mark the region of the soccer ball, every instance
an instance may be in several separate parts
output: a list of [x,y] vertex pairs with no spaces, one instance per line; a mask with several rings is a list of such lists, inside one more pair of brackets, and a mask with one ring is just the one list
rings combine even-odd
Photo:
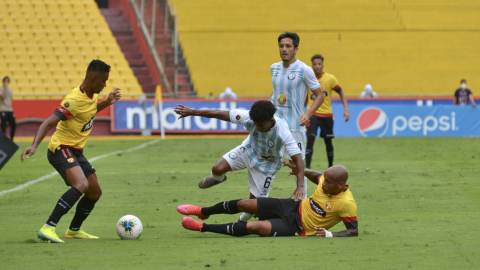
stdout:
[[143,227],[142,223],[138,217],[131,215],[125,215],[119,219],[116,225],[116,230],[119,237],[124,240],[129,240],[138,239],[143,231]]

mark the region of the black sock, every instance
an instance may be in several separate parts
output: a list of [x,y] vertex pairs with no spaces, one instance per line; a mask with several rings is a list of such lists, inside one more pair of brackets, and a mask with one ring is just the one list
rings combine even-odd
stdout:
[[203,207],[201,211],[203,215],[224,214],[236,214],[240,212],[236,203],[241,200],[233,200],[231,201],[227,201],[219,203],[211,207]]
[[53,226],[51,227],[56,227],[58,223],[62,216],[66,214],[78,200],[82,194],[82,193],[75,188],[76,187],[71,187],[68,191],[64,193],[57,203],[52,213],[46,223],[48,225]]
[[312,135],[308,135],[307,138],[306,155],[306,168],[309,169],[311,165],[311,161],[313,154],[313,147],[315,140],[316,136]]
[[334,152],[333,144],[331,139],[325,139],[326,149],[327,155],[329,166],[329,167],[333,166]]
[[216,224],[207,224],[203,223],[202,232],[211,232],[228,235],[235,236],[239,237],[242,236],[248,235],[247,228],[247,223],[238,223]]
[[76,212],[69,228],[70,229],[75,231],[79,230],[83,222],[88,216],[93,209],[95,205],[95,203],[99,200],[93,200],[88,198],[84,195],[77,205],[76,210]]

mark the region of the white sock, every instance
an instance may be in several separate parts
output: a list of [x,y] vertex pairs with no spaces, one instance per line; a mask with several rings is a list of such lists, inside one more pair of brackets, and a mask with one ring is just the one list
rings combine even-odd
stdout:
[[239,221],[246,222],[252,218],[253,216],[253,214],[245,213],[246,212],[242,213],[242,214],[239,219],[241,220]]
[[307,188],[308,178],[304,176],[304,185],[305,195],[303,199],[307,198],[308,197]]
[[219,182],[223,182],[226,175],[226,173],[220,174],[222,175],[217,175],[213,174],[213,172],[210,174]]
[[54,227],[48,224],[43,225],[46,227],[51,227],[49,228]]

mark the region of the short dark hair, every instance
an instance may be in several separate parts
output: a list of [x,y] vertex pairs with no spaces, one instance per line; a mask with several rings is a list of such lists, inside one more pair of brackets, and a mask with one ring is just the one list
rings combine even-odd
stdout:
[[251,108],[249,112],[249,113],[250,118],[255,122],[253,123],[258,123],[266,121],[272,119],[276,111],[276,109],[272,102],[265,100],[259,100],[254,103]]
[[291,38],[293,41],[294,48],[298,47],[299,45],[300,40],[299,35],[293,32],[289,32],[287,31],[279,35],[278,39],[278,43],[280,43],[281,40],[285,38]]
[[462,83],[466,83],[467,82],[466,79],[462,79],[461,82]]
[[89,65],[87,69],[87,72],[94,72],[105,73],[109,73],[111,68],[111,66],[100,60],[92,60]]
[[2,81],[2,83],[6,82],[4,81],[8,79],[9,83],[11,81],[9,77],[7,76],[5,76]]
[[324,57],[323,56],[319,54],[316,54],[311,57],[311,61],[312,63],[314,59],[321,59],[323,63],[324,61]]

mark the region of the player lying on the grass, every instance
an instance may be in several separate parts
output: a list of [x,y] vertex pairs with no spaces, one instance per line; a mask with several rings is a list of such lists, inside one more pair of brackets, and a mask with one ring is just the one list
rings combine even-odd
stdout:
[[[198,110],[179,105],[174,110],[181,118],[189,116],[201,116],[211,118],[215,118],[244,126],[250,134],[241,144],[227,153],[213,166],[211,175],[204,178],[199,182],[199,188],[208,188],[227,180],[226,172],[235,171],[244,169],[248,169],[250,198],[267,197],[276,174],[282,167],[281,160],[285,149],[291,157],[298,169],[297,178],[297,188],[291,195],[295,195],[296,200],[303,198],[305,193],[303,177],[304,177],[304,163],[299,149],[285,121],[279,118],[274,117],[276,109],[274,105],[269,101],[262,100],[254,103],[249,111],[237,109],[228,111],[220,110]],[[245,222],[250,219],[252,215],[245,213],[243,213],[238,221]]]
[[23,163],[25,155],[29,158],[35,153],[36,149],[51,128],[56,125],[56,131],[51,138],[48,148],[47,154],[50,164],[56,169],[70,189],[61,196],[48,220],[38,233],[39,238],[56,243],[65,243],[56,234],[55,229],[59,221],[76,203],[80,199],[70,226],[65,233],[65,238],[97,239],[98,237],[85,233],[81,228],[83,222],[91,212],[102,193],[95,171],[83,154],[83,149],[93,126],[96,113],[115,103],[121,96],[120,88],[117,88],[110,92],[106,100],[98,101],[98,95],[106,85],[109,76],[110,66],[99,60],[92,60],[88,66],[85,78],[82,84],[72,90],[63,100],[55,112],[42,123],[37,132],[32,146],[25,148],[20,156]]
[[[293,199],[261,198],[246,200],[236,200],[222,202],[210,207],[205,207],[189,205],[181,205],[177,207],[177,211],[185,215],[194,215],[203,220],[214,214],[235,214],[242,211],[252,214],[258,214],[260,220],[243,223],[208,224],[197,221],[189,217],[183,217],[182,226],[188,230],[219,233],[234,236],[244,236],[250,234],[256,234],[262,236],[306,236],[315,234],[322,238],[358,236],[357,206],[352,194],[346,182],[348,178],[348,173],[345,167],[337,165],[326,170],[324,176],[319,172],[306,169],[305,176],[314,183],[318,185],[313,195],[301,201],[294,201]],[[339,232],[331,232],[327,230],[341,221],[343,221],[347,229]],[[283,162],[284,166],[289,166],[292,170],[291,174],[297,174],[295,166],[289,163]]]

